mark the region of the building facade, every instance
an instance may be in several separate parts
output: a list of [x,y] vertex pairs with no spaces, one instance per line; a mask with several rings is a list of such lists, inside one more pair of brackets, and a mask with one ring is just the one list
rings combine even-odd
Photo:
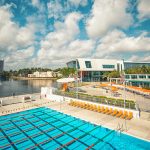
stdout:
[[4,60],[0,60],[0,71],[1,73],[4,69]]
[[145,87],[150,87],[150,74],[126,74],[125,77],[126,83],[127,81],[130,85],[134,86]]
[[113,59],[91,59],[79,58],[75,60],[73,60],[67,63],[67,66],[70,68],[77,68],[78,70],[79,75],[82,81],[89,82],[103,81],[105,78],[104,73],[106,72],[110,72],[116,70],[120,72],[126,69],[134,67],[140,67],[144,65],[146,66],[150,66],[150,62],[134,62],[121,60]]

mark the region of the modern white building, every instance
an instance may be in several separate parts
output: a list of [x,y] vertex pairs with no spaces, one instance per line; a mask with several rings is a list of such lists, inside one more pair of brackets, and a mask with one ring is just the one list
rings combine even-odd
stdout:
[[104,77],[103,74],[106,72],[110,72],[116,70],[120,72],[126,69],[138,66],[140,66],[140,67],[144,65],[146,66],[150,66],[150,62],[134,62],[121,60],[113,59],[96,59],[80,58],[75,59],[77,60],[73,60],[67,63],[67,66],[70,68],[77,68],[78,70],[79,75],[82,81],[94,81],[92,82],[98,81],[102,81]]
[[0,60],[0,72],[2,72],[4,68],[4,60]]

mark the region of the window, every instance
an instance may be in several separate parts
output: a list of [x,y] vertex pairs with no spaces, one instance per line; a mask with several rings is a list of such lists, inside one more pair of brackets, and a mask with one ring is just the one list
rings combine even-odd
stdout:
[[133,79],[137,79],[137,75],[131,75],[132,80]]
[[91,61],[85,61],[86,68],[92,68],[91,63]]
[[143,79],[146,78],[146,75],[139,75],[139,78]]
[[98,71],[93,71],[93,76],[99,76],[100,74],[100,72]]
[[[76,70],[76,68],[80,69],[80,66],[78,61],[73,61],[67,63],[68,68],[75,68]],[[77,62],[77,66],[76,63],[76,62]]]
[[80,66],[78,60],[77,63],[77,68],[80,69]]
[[117,71],[120,71],[120,64],[117,64]]
[[115,68],[115,65],[103,65],[103,68]]
[[127,79],[130,79],[130,76],[129,75],[125,75],[126,80]]

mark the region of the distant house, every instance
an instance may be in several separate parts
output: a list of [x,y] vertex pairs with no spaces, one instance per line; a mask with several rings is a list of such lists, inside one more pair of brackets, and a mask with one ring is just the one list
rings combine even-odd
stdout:
[[28,77],[38,77],[36,78],[42,77],[40,78],[49,77],[53,77],[53,73],[54,75],[53,71],[41,72],[37,71],[32,74],[28,74]]

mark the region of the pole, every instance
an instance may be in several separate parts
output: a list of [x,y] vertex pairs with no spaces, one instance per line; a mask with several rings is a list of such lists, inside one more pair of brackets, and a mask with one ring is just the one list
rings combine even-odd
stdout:
[[126,89],[125,85],[126,83],[124,79],[124,110],[125,108],[126,96]]
[[78,72],[77,59],[76,60],[76,97],[78,100]]

